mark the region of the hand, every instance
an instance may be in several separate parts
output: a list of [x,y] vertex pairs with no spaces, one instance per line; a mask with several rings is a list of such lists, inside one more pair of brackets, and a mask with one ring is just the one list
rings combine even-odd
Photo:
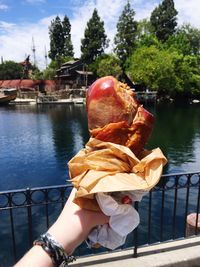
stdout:
[[[73,201],[76,190],[73,189],[63,210],[57,220],[50,228],[48,231],[57,241],[64,249],[69,256],[74,250],[77,247],[86,239],[89,233],[95,226],[104,224],[109,222],[109,217],[101,212],[90,211],[88,210],[82,209],[77,205]],[[43,267],[52,267],[53,265],[52,261],[48,254],[43,250],[41,246],[35,245],[14,267],[36,267],[34,266]]]
[[76,189],[73,189],[63,210],[57,220],[52,227],[48,231],[63,247],[69,256],[73,252],[75,248],[83,242],[87,237],[89,233],[95,226],[104,224],[109,222],[109,217],[101,212],[97,212],[84,209],[82,209],[77,205],[73,201],[75,195]]

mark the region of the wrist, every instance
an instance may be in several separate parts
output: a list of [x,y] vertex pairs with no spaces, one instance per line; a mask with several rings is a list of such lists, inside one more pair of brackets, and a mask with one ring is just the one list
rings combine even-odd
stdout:
[[35,240],[33,244],[36,245],[41,246],[42,248],[48,255],[51,259],[54,267],[64,266],[68,266],[68,262],[69,263],[75,260],[76,259],[72,256],[69,256],[65,251],[61,244],[55,239],[55,237],[48,233],[44,233],[46,234],[42,234],[37,240]]

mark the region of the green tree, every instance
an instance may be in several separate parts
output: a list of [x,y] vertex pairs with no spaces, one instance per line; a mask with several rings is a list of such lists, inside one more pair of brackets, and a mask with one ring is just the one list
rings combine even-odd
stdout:
[[136,41],[136,48],[138,48],[142,46],[146,46],[148,47],[154,45],[158,47],[162,46],[162,45],[157,38],[153,32],[153,28],[149,20],[145,19],[143,19],[137,23]]
[[174,34],[176,29],[177,23],[177,15],[178,13],[174,6],[174,1],[172,0],[163,0],[159,6],[155,8],[151,14],[150,21],[154,29],[155,33],[155,34],[160,41],[165,42],[169,37],[170,36]]
[[200,56],[190,55],[185,56],[178,50],[173,47],[168,49],[160,48],[154,46],[148,47],[143,46],[137,49],[133,55],[129,59],[129,63],[127,68],[127,72],[132,79],[134,81],[143,85],[151,90],[157,90],[160,95],[168,95],[176,100],[188,99],[192,97],[200,97]]
[[153,28],[151,23],[150,20],[146,19],[143,19],[139,21],[138,20],[137,24],[136,39],[139,41],[143,36],[147,36],[152,35],[153,31]]
[[174,72],[174,64],[173,59],[179,55],[175,52],[173,53],[166,50],[160,50],[154,46],[150,47],[142,47],[136,50],[134,54],[130,57],[129,61],[129,67],[127,70],[128,73],[135,83],[136,82],[142,84],[147,88],[151,90],[156,90],[160,92],[165,94],[170,93],[170,91],[175,89],[179,90],[180,88],[177,78]]
[[173,47],[178,50],[185,55],[199,55],[200,53],[200,30],[197,28],[192,27],[190,24],[185,24],[180,27],[177,30],[176,34],[173,34],[175,35],[169,37],[165,44],[166,48]]
[[33,66],[31,72],[29,76],[29,78],[35,80],[39,80],[43,79],[43,72],[41,71],[40,70],[37,66]]
[[188,39],[186,35],[182,32],[177,33],[169,37],[167,41],[165,42],[164,46],[167,48],[173,48],[177,50],[184,55],[186,55],[190,54],[190,44]]
[[13,61],[6,61],[1,64],[0,65],[0,80],[4,80],[19,79],[22,77],[23,73],[23,67],[19,64]]
[[71,30],[71,26],[69,20],[67,16],[65,16],[62,22],[58,15],[51,23],[50,27],[49,27],[50,47],[49,56],[52,60],[56,60],[60,61],[62,57],[73,57],[73,48],[71,40],[71,36],[70,32]]
[[200,53],[200,29],[193,27],[189,24],[183,24],[178,30],[178,34],[180,34],[184,35],[187,40],[189,44],[190,50],[190,54],[197,55],[199,55]]
[[63,55],[66,57],[72,57],[74,56],[73,47],[71,39],[71,25],[69,20],[67,16],[65,16],[62,23],[63,29],[64,46],[64,51]]
[[94,9],[91,19],[87,22],[87,26],[86,26],[84,34],[84,38],[81,41],[81,50],[82,54],[81,57],[83,61],[89,64],[95,61],[96,58],[104,53],[104,49],[108,46],[108,42],[106,34],[105,35],[104,23],[100,18],[98,14],[97,9]]
[[124,66],[126,59],[132,54],[134,47],[135,49],[136,37],[137,23],[134,18],[135,14],[135,12],[131,7],[130,2],[128,1],[124,8],[117,24],[117,32],[114,41],[115,46],[114,50],[120,60],[122,68],[124,68]]
[[63,33],[62,23],[59,17],[60,16],[56,16],[56,18],[52,21],[50,26],[49,28],[50,46],[49,57],[53,60],[54,60],[59,57],[63,55],[64,46],[64,42]]
[[101,77],[105,76],[109,76],[109,75],[113,76],[117,78],[122,74],[122,70],[120,66],[120,62],[118,58],[114,55],[113,54],[109,54],[98,58],[96,64],[96,72],[97,76]]

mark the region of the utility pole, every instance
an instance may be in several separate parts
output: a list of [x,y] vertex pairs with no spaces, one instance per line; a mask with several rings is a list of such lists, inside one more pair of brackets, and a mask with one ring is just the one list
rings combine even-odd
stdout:
[[34,42],[34,38],[32,36],[32,49],[34,62],[34,66],[36,66],[36,50]]

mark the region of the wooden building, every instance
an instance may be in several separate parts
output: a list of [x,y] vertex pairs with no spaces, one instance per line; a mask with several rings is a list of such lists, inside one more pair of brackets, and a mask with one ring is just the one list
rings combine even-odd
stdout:
[[60,89],[68,89],[73,88],[71,89],[86,87],[86,88],[94,82],[96,78],[93,74],[93,73],[87,70],[86,64],[85,64],[80,60],[72,60],[65,63],[57,70],[56,77]]

